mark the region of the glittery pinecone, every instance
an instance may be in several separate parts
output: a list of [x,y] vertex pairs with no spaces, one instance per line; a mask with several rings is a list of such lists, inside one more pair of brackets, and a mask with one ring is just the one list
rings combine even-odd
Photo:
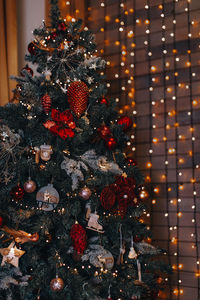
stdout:
[[76,82],[71,83],[68,89],[67,94],[68,98],[68,102],[70,106],[70,108],[75,114],[79,119],[81,116],[85,111],[87,107],[89,92],[89,90],[87,86],[84,82],[78,81],[74,81]]
[[47,94],[45,94],[42,98],[41,100],[43,109],[46,114],[49,114],[51,107],[51,101],[52,103],[51,97]]

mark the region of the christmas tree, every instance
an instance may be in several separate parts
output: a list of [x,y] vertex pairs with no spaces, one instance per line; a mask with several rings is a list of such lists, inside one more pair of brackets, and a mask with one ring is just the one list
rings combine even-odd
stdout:
[[118,116],[114,101],[105,97],[107,92],[104,75],[101,71],[105,65],[105,61],[98,57],[93,35],[86,27],[82,30],[82,20],[73,20],[68,25],[61,17],[56,0],[51,0],[51,26],[44,25],[34,31],[34,39],[28,46],[26,61],[37,65],[38,75],[34,75],[32,69],[26,64],[19,77],[15,78],[18,82],[12,103],[0,108],[0,222],[1,229],[0,252],[2,258],[0,276],[0,299],[72,299],[76,300],[95,299],[156,299],[159,290],[163,285],[162,274],[170,271],[170,267],[155,257],[163,252],[146,241],[150,236],[149,228],[140,220],[146,209],[142,199],[143,193],[143,177],[134,160],[123,153],[128,140],[127,132],[132,128],[132,119],[127,116]]

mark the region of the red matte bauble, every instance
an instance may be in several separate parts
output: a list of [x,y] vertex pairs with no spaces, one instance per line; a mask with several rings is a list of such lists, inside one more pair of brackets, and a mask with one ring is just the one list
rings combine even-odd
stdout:
[[62,22],[58,24],[58,30],[63,31],[65,31],[67,27],[65,26],[67,25],[63,22]]
[[133,122],[131,118],[127,116],[123,116],[116,122],[120,125],[123,125],[123,131],[125,132],[131,129],[133,125]]
[[90,189],[88,187],[84,187],[80,190],[79,195],[83,200],[88,200],[90,197],[92,193]]
[[113,300],[113,298],[109,297],[108,296],[107,300]]
[[101,138],[107,140],[108,138],[111,134],[110,128],[107,126],[102,126],[98,128],[98,132]]
[[50,38],[51,40],[55,40],[55,39],[57,36],[57,32],[55,31],[51,33]]
[[32,180],[29,178],[24,184],[24,188],[25,192],[29,193],[33,193],[36,189],[36,183]]
[[49,114],[49,113],[51,109],[51,105],[52,101],[50,96],[46,93],[41,99],[42,106],[45,113],[45,114]]
[[1,215],[0,218],[0,228],[3,224],[3,219]]
[[112,150],[116,147],[117,143],[115,139],[112,137],[111,137],[107,139],[106,142],[106,146],[111,150]]
[[69,87],[67,92],[68,102],[70,106],[70,108],[79,119],[81,116],[85,111],[87,107],[88,100],[89,94],[89,90],[87,85],[83,82],[79,81],[74,81],[76,82],[72,82]]
[[24,73],[23,75],[23,70],[26,70],[32,77],[34,73],[33,71],[30,67],[29,68],[27,64],[23,69],[22,67],[21,73],[20,71],[21,76],[25,77]]
[[112,185],[105,187],[102,191],[100,197],[100,201],[102,205],[105,210],[109,210],[114,206],[116,199],[116,194],[114,189]]
[[144,238],[144,237],[139,235],[135,235],[133,238],[133,240],[136,244],[137,243],[141,242]]
[[57,277],[53,279],[52,279],[50,283],[50,287],[53,292],[57,292],[62,290],[64,286],[64,282],[62,278],[58,277]]
[[129,167],[130,166],[136,166],[137,164],[137,162],[132,158],[128,157],[127,156],[126,161]]
[[30,44],[29,42],[28,49],[28,50],[31,55],[35,55],[37,50],[37,48],[32,41]]
[[24,194],[24,190],[21,186],[20,188],[20,185],[15,186],[17,187],[13,187],[10,193],[10,196],[11,194],[13,200],[18,201],[24,200],[23,199]]
[[103,97],[100,102],[102,104],[108,105],[108,103],[107,99]]

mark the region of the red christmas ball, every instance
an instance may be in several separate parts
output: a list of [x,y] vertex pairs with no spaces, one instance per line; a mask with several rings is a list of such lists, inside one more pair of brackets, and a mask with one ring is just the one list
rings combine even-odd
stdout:
[[103,104],[108,105],[108,102],[106,98],[104,97],[102,98],[101,99],[100,103]]
[[57,32],[55,31],[51,33],[50,38],[51,40],[55,40],[55,39],[57,36]]
[[25,70],[30,74],[31,74],[32,77],[34,73],[32,69],[27,65],[21,70],[21,73],[20,71],[21,76],[25,77],[25,76],[22,71]]
[[117,122],[119,125],[123,125],[123,131],[125,132],[131,129],[133,124],[133,122],[131,118],[127,116],[122,116]]
[[0,218],[0,228],[3,224],[3,219],[1,215]]
[[108,296],[107,300],[113,300],[113,298],[109,297]]
[[23,198],[24,194],[24,190],[21,186],[20,188],[20,185],[15,186],[17,187],[13,187],[10,193],[11,196],[13,200],[17,201],[21,201]]
[[144,238],[142,235],[134,235],[133,240],[136,244],[137,243],[141,242]]
[[28,49],[28,50],[31,55],[35,55],[37,50],[37,48],[33,42],[31,42],[30,44],[29,42]]
[[63,31],[65,31],[67,27],[65,26],[67,25],[63,22],[62,22],[58,24],[58,30]]
[[112,137],[111,137],[107,139],[106,142],[106,146],[111,150],[112,150],[116,147],[117,143],[115,139]]
[[137,164],[137,162],[132,158],[128,157],[127,159],[126,157],[126,161],[128,165],[129,166],[136,166]]
[[52,101],[50,96],[46,93],[41,99],[42,106],[45,113],[45,114],[49,114],[49,113],[51,109],[51,105]]
[[111,134],[110,128],[107,126],[102,126],[98,128],[98,132],[101,138],[105,140],[108,139],[108,138]]
[[110,210],[114,205],[116,200],[116,196],[115,191],[112,185],[105,187],[102,191],[100,197],[100,201],[105,210]]

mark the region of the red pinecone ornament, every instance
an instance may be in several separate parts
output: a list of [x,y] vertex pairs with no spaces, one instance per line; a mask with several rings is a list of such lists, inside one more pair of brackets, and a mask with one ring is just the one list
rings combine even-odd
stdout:
[[49,113],[51,109],[51,101],[52,103],[51,97],[47,94],[45,94],[42,98],[41,100],[43,109],[45,113],[45,114],[49,114]]
[[70,85],[67,92],[68,100],[69,106],[70,104],[70,109],[74,112],[77,117],[80,118],[81,116],[85,111],[87,107],[89,92],[88,86],[83,82],[79,81],[76,81],[71,84]]
[[15,187],[13,187],[10,193],[10,196],[11,194],[13,200],[17,201],[21,201],[23,198],[24,194],[24,190],[19,184]]
[[116,122],[120,125],[123,125],[123,131],[125,132],[131,129],[133,125],[133,122],[131,118],[127,116],[123,116]]
[[78,252],[76,253],[83,254],[87,246],[87,238],[85,229],[79,224],[75,224],[71,226],[70,236],[73,242],[73,248]]

